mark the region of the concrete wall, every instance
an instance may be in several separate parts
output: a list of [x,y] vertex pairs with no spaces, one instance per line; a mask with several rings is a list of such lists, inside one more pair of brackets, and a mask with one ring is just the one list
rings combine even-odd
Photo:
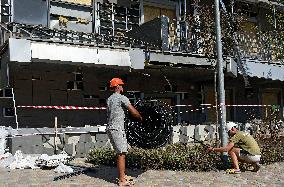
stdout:
[[[10,153],[14,154],[17,150],[21,150],[24,154],[46,154],[51,155],[64,151],[70,155],[77,157],[86,157],[91,149],[96,148],[98,149],[103,148],[112,149],[110,141],[105,131],[105,126],[93,126],[95,127],[77,128],[72,127],[68,128],[62,128],[58,129],[57,137],[55,136],[54,129],[50,128],[25,128],[16,130],[16,129],[9,130],[9,135],[7,145]],[[190,137],[193,137],[197,140],[206,140],[213,141],[215,138],[215,133],[216,129],[214,125],[187,125],[183,126],[179,125],[180,126],[173,126],[172,134],[170,143],[192,143],[196,142]]]

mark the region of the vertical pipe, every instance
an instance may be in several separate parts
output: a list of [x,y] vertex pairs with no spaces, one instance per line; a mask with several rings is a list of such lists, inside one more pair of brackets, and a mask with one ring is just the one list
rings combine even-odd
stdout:
[[47,2],[47,27],[50,28],[50,0],[47,0],[46,4]]
[[276,21],[276,14],[275,5],[273,5],[273,14],[274,24],[274,28],[275,30],[277,26]]
[[186,21],[187,9],[186,11],[187,7],[187,2],[188,1],[184,0],[184,21]]
[[140,13],[139,25],[143,24],[144,22],[144,5],[143,0],[140,0],[139,10],[141,11],[139,11]]
[[[216,143],[218,140],[218,126],[219,122],[218,115],[219,117],[218,106],[218,100],[217,85],[217,69],[215,69],[214,74],[214,88],[215,102],[215,106],[216,122],[216,133],[215,131],[216,135],[215,133],[216,137]],[[219,133],[220,135],[220,132]]]
[[93,0],[91,1],[92,11],[92,33],[97,33],[96,30],[96,17],[97,19],[96,12],[96,8],[95,4],[96,4],[95,0]]
[[115,22],[114,8],[114,3],[111,4],[112,10],[111,9],[112,19],[112,36],[116,35],[115,34],[115,27],[114,20]]
[[[180,126],[181,122],[181,113],[180,115],[181,110],[180,106],[176,107],[177,111],[176,110],[177,116],[177,124],[179,124]],[[181,101],[180,94],[176,94],[176,105],[179,105],[182,103],[179,101]]]
[[126,14],[125,19],[126,25],[126,29],[128,32],[128,10],[126,6],[125,11],[125,16]]
[[[228,142],[227,138],[226,125],[226,116],[225,97],[224,81],[223,66],[223,61],[222,56],[223,56],[222,52],[221,33],[220,19],[219,0],[215,0],[215,23],[216,35],[217,55],[217,60],[218,80],[218,87],[219,103],[220,111],[219,115],[220,119],[219,121],[220,125],[220,130],[221,146],[226,146]],[[225,153],[222,154],[225,155]]]
[[55,134],[54,141],[54,150],[55,148],[54,153],[57,154],[57,117],[55,117],[55,121],[54,130]]
[[17,111],[15,99],[14,89],[12,87],[12,91],[13,97],[12,95],[13,99],[13,103],[14,111],[16,126],[16,129],[20,128],[19,127],[18,120]]

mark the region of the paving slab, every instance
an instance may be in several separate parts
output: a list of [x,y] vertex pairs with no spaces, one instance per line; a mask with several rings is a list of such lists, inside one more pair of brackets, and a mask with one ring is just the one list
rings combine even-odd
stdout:
[[[136,169],[132,170],[127,169],[127,174],[134,176],[136,182],[135,186],[140,187],[208,187],[216,186],[221,187],[241,187],[264,186],[280,187],[284,186],[284,162],[280,162],[265,166],[262,166],[261,170],[257,173],[249,171],[242,172],[241,174],[227,174],[223,171],[197,172],[170,171],[166,170],[152,170],[144,171]],[[44,170],[40,169],[32,170],[33,169],[15,170],[11,170],[4,168],[0,168],[0,187],[35,187],[39,186],[50,187],[58,186],[75,187],[87,187],[91,186],[110,187],[116,186],[117,170],[115,167],[101,166],[95,166],[84,162],[84,159],[75,159],[72,164],[88,168],[91,168],[90,172],[76,176],[56,181],[53,181],[54,177],[62,175],[54,172],[53,169],[48,169]]]

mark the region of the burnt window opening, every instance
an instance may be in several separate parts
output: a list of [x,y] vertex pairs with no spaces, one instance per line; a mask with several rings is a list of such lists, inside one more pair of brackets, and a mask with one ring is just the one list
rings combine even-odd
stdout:
[[14,113],[14,108],[3,108],[3,117],[14,117],[15,111]]
[[75,89],[79,90],[83,90],[84,89],[83,84],[83,82],[81,81],[76,81],[75,84]]
[[165,85],[164,87],[165,91],[170,92],[176,92],[177,90],[177,86],[175,85],[170,86],[172,85]]
[[67,81],[67,90],[73,90],[75,88],[74,85],[74,81]]
[[74,81],[67,81],[67,90],[84,90],[83,81],[83,74],[79,72],[73,72],[74,76]]
[[67,90],[83,90],[84,89],[83,82],[81,81],[67,81]]
[[13,97],[13,93],[12,88],[5,88],[4,91],[4,97]]
[[42,80],[42,78],[38,75],[32,75],[32,80]]
[[99,104],[104,105],[106,105],[106,99],[99,99]]
[[75,73],[75,81],[83,81],[83,74],[81,73]]
[[99,89],[99,91],[107,91],[108,90],[108,86],[100,86]]

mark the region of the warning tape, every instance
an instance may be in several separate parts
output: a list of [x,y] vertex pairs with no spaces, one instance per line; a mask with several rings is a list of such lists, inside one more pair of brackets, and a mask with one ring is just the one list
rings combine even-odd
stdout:
[[42,109],[51,109],[66,110],[106,110],[106,107],[90,107],[74,106],[17,106],[17,108],[27,108]]
[[[235,107],[267,107],[278,106],[276,105],[226,105],[224,106]],[[176,106],[172,106],[175,107],[191,107],[194,105],[174,105]],[[207,106],[216,107],[216,105],[208,104],[199,104],[202,106]],[[223,104],[219,105],[217,106],[222,106]]]
[[[216,108],[216,105],[208,104],[202,104],[208,107],[204,107],[192,109],[184,111],[182,111],[179,112],[177,113],[173,113],[177,115],[178,113],[181,113],[179,114],[185,113],[198,111],[214,108]],[[276,107],[281,105],[224,105],[227,107]],[[190,105],[176,105],[177,107],[184,106],[192,106]],[[219,105],[217,106],[223,106],[221,105],[223,104]]]
[[[104,107],[93,107],[75,106],[17,106],[17,108],[26,108],[43,109],[50,109],[67,110],[105,110],[108,108]],[[227,107],[273,107],[278,105],[224,105]],[[196,111],[208,109],[212,108],[216,108],[216,105],[206,104],[202,104],[202,106],[206,106],[207,107],[198,108],[185,111],[186,112],[192,111],[190,112]],[[192,105],[176,105],[172,107],[192,107]],[[182,113],[181,111],[180,113]]]

